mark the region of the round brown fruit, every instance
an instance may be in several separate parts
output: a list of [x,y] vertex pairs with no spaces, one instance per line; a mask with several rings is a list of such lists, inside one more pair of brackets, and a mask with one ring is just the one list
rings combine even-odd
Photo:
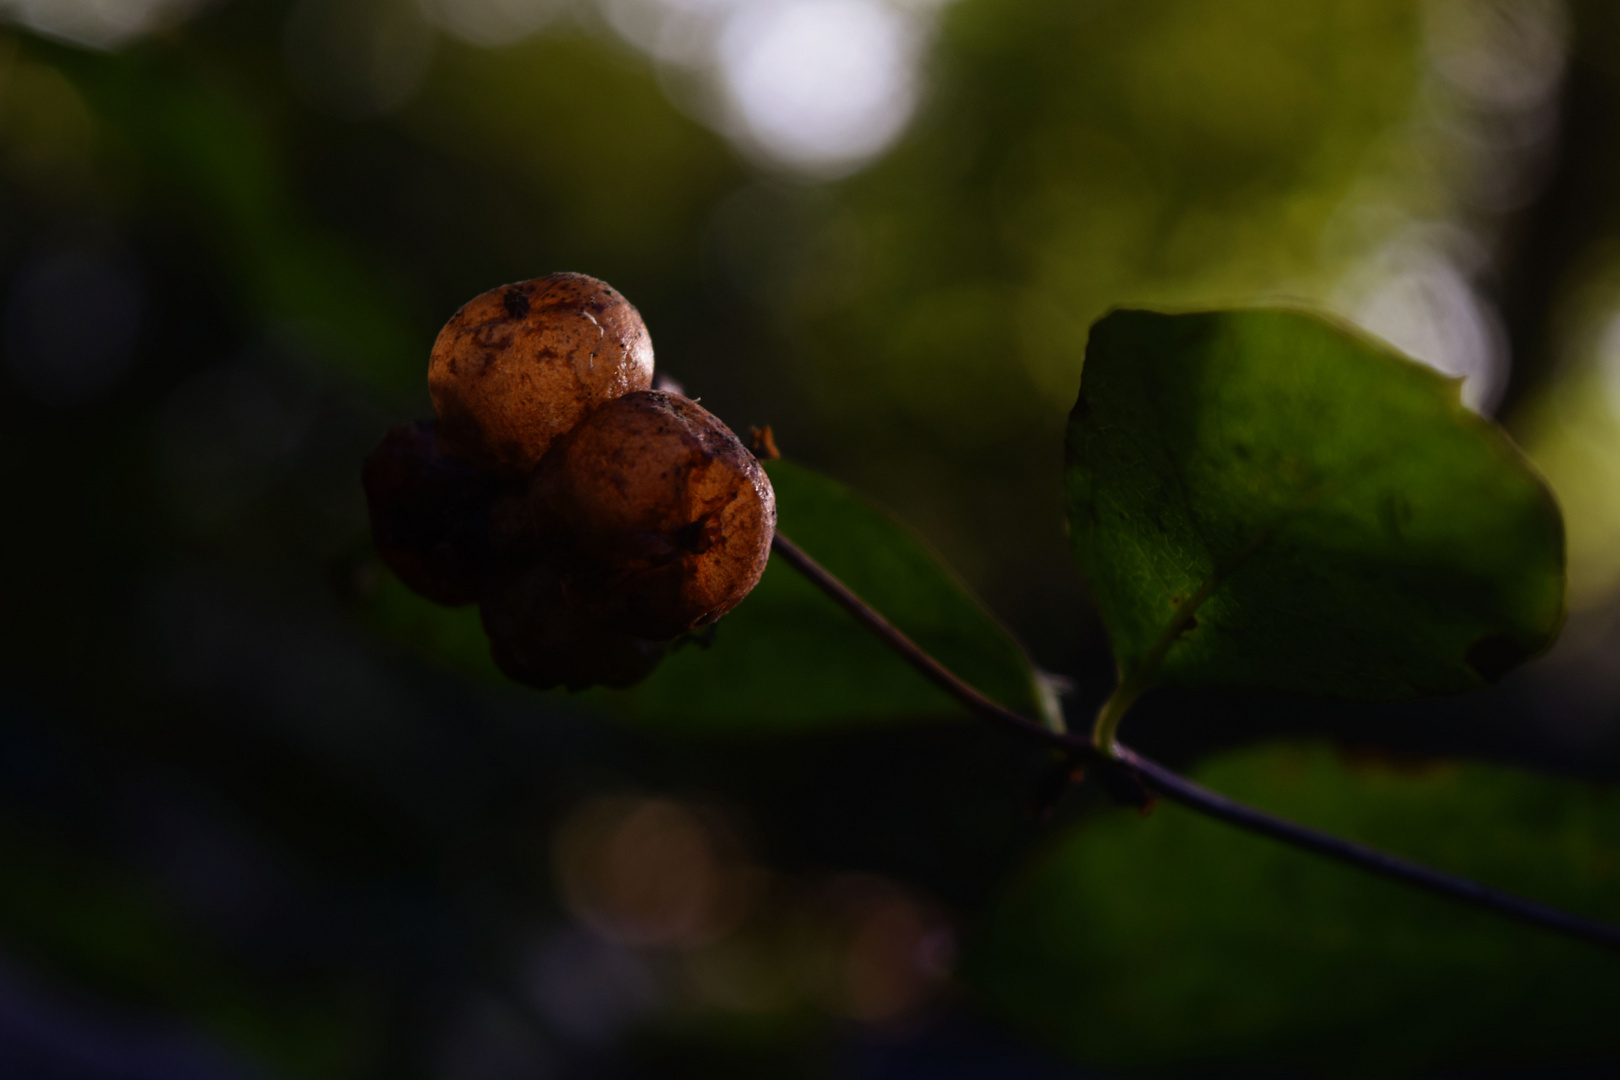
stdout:
[[375,545],[383,561],[414,591],[439,603],[453,606],[474,602],[481,593],[490,557],[488,518],[502,484],[487,473],[455,457],[439,437],[432,420],[396,425],[365,461],[362,473]]
[[664,655],[665,642],[638,639],[602,626],[568,588],[568,583],[551,563],[539,560],[525,568],[492,577],[480,605],[481,618],[496,666],[511,679],[543,690],[563,686],[574,692],[594,685],[629,687],[649,675]]
[[776,520],[773,489],[762,467],[720,420],[684,396],[645,390],[625,395],[596,410],[554,445],[530,481],[530,507],[537,527],[560,552],[574,593],[589,603],[603,624],[638,638],[667,639],[713,621],[735,607],[757,583],[767,563]]
[[432,349],[428,384],[444,436],[483,466],[512,474],[528,472],[541,458],[553,442],[593,409],[624,394],[651,386],[654,354],[648,332],[635,308],[607,283],[582,274],[560,273],[489,290],[464,305],[441,330]]

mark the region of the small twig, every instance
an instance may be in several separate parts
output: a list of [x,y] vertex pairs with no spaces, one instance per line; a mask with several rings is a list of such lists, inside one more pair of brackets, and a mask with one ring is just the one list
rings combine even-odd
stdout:
[[1468,879],[1451,875],[1331,834],[1324,833],[1257,810],[1208,789],[1123,746],[1117,747],[1121,761],[1134,768],[1150,788],[1190,809],[1237,826],[1358,867],[1380,875],[1525,922],[1613,948],[1620,948],[1620,927],[1585,918],[1492,889]]
[[1002,706],[959,678],[914,642],[785,536],[777,531],[772,542],[773,551],[824,592],[928,679],[981,718],[1015,729],[1053,745],[1090,753],[1091,745],[1087,740],[1054,732],[1033,720]]
[[1127,767],[1150,789],[1194,811],[1247,830],[1452,899],[1464,902],[1519,921],[1620,950],[1620,927],[1585,918],[1527,900],[1263,812],[1213,792],[1116,742],[1114,761],[1107,760],[1087,737],[1057,732],[995,702],[951,672],[779,532],[772,541],[775,553],[839,604],[928,679],[977,716],[1071,754],[1077,760]]

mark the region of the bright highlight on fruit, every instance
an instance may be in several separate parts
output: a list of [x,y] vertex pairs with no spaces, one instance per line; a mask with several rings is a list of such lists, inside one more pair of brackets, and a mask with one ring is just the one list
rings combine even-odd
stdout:
[[477,464],[514,474],[534,467],[552,443],[595,408],[626,393],[650,388],[654,363],[651,339],[636,309],[607,283],[581,274],[563,273],[491,289],[463,305],[441,330],[431,350],[429,388],[444,437]]

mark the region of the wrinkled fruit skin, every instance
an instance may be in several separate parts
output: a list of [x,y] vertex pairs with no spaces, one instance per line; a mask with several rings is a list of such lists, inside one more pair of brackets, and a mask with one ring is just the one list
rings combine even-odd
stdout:
[[573,692],[594,685],[625,688],[645,678],[657,665],[665,652],[665,643],[635,638],[600,625],[577,596],[570,595],[567,581],[551,562],[537,562],[525,569],[501,574],[492,579],[479,608],[495,664],[511,679],[543,690],[562,686]]
[[395,425],[364,463],[362,475],[376,547],[384,562],[411,588],[432,601],[451,606],[473,603],[481,596],[490,559],[488,525],[490,508],[502,485],[497,478],[455,457],[439,436],[432,420]]
[[776,521],[774,495],[763,469],[724,424],[692,401],[675,394],[647,390],[622,396],[593,412],[553,446],[530,481],[531,517],[542,540],[558,552],[568,589],[596,622],[637,638],[668,639],[718,619],[738,604],[759,580],[767,562]]
[[584,274],[562,273],[492,289],[464,305],[441,330],[433,347],[429,370],[429,388],[444,436],[472,461],[510,475],[525,474],[537,464],[556,438],[571,430],[588,412],[627,393],[649,388],[653,374],[653,351],[649,334],[634,306],[607,284]]

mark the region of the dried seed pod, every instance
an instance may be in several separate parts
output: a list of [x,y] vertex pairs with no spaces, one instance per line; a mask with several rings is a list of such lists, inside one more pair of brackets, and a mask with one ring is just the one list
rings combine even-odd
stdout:
[[774,495],[764,470],[724,424],[692,401],[675,394],[647,391],[625,395],[595,411],[555,444],[530,481],[530,504],[534,521],[562,556],[574,590],[605,624],[638,637],[668,639],[719,618],[743,599],[764,572],[775,527]]
[[555,439],[572,428],[589,411],[624,394],[651,386],[654,354],[648,332],[634,306],[604,282],[582,274],[562,273],[491,289],[464,305],[441,330],[432,349],[428,385],[445,436],[481,465],[513,474],[528,472],[537,463]]
[[362,475],[375,545],[384,562],[413,590],[438,603],[452,606],[475,602],[482,590],[489,561],[488,515],[492,504],[503,486],[497,478],[453,456],[438,435],[433,420],[395,425],[364,463]]
[[481,621],[490,640],[492,658],[504,674],[516,681],[545,690],[561,685],[573,692],[594,685],[625,688],[645,678],[657,665],[665,652],[664,642],[638,639],[602,626],[569,590],[569,584],[548,561],[538,561],[521,570],[498,575],[491,580],[480,605]]

